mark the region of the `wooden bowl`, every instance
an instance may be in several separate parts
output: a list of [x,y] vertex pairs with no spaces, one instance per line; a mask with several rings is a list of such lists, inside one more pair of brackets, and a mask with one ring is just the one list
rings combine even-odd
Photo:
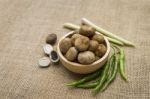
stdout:
[[[61,52],[59,46],[60,46],[60,42],[65,38],[73,34],[75,32],[73,31],[72,31],[68,33],[59,40],[57,47],[57,51],[60,58],[60,60],[64,66],[65,67],[69,70],[75,73],[83,74],[87,74],[95,71],[103,66],[107,60],[110,52],[110,44],[106,37],[104,37],[106,44],[107,50],[104,56],[98,60],[91,64],[85,65],[78,63],[72,62],[67,60]],[[98,34],[101,34],[97,32],[95,32]]]

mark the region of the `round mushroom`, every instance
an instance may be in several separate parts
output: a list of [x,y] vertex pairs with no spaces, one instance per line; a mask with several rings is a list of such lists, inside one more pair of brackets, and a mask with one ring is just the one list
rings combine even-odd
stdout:
[[85,52],[80,52],[78,55],[78,62],[82,64],[90,64],[94,62],[95,60],[95,56],[93,52],[89,51],[83,51]]
[[74,61],[76,59],[78,52],[76,48],[75,47],[71,47],[67,52],[65,56],[67,60],[72,61]]
[[79,33],[82,35],[89,37],[93,36],[94,35],[96,30],[93,28],[87,25],[81,25],[80,30],[79,28]]
[[99,56],[95,56],[95,61],[99,60],[101,58]]
[[75,43],[75,41],[78,37],[79,38],[83,36],[77,33],[75,34],[73,34],[71,38],[72,45],[76,44]]
[[99,44],[99,45],[96,51],[95,52],[96,55],[100,57],[101,57],[106,53],[107,49],[105,45],[103,44]]
[[94,52],[98,47],[99,43],[98,42],[94,40],[90,40],[89,49],[89,50]]
[[94,40],[98,41],[100,44],[105,42],[105,41],[103,36],[99,34],[95,34],[92,38]]
[[88,37],[82,36],[84,37],[80,37],[75,40],[75,48],[76,46],[77,50],[82,51],[86,51],[88,49],[89,45],[89,41],[90,41]]
[[68,51],[70,47],[72,47],[71,39],[69,38],[65,38],[60,42],[60,46],[58,47],[60,47],[60,51],[64,54]]
[[57,39],[57,35],[53,33],[52,33],[48,35],[46,39],[46,43],[51,44],[55,44],[55,43]]

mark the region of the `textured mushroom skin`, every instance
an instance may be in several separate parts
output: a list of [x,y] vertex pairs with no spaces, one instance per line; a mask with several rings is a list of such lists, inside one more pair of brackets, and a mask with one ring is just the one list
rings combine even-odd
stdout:
[[95,56],[95,61],[99,60],[101,58],[99,56]]
[[79,33],[82,35],[89,37],[93,36],[94,35],[96,30],[93,28],[89,26],[85,25],[81,25],[80,30],[79,28]]
[[75,43],[75,41],[78,37],[79,38],[83,36],[77,33],[75,34],[73,34],[71,38],[72,45],[76,44]]
[[89,51],[83,51],[85,52],[80,52],[78,56],[78,62],[82,64],[90,64],[94,62],[95,60],[95,56],[93,52]]
[[51,34],[49,34],[46,39],[46,43],[50,44],[54,44],[55,43],[57,39],[57,35],[53,33]]
[[105,45],[103,44],[99,44],[99,45],[96,51],[95,52],[96,55],[100,57],[101,57],[106,53],[107,49]]
[[70,38],[64,38],[60,43],[60,51],[64,54],[67,52],[72,45],[71,40]]
[[67,60],[72,61],[73,61],[77,58],[78,52],[76,48],[75,47],[71,47],[67,52],[65,56]]
[[86,51],[88,49],[89,45],[89,41],[90,41],[88,37],[82,36],[84,37],[77,38],[75,41],[75,47],[76,47],[78,51]]
[[90,40],[89,49],[89,50],[94,52],[98,47],[99,43],[98,42],[94,40]]
[[105,42],[105,41],[103,36],[99,34],[95,34],[92,38],[94,40],[98,41],[100,44]]
[[105,45],[105,40],[103,36],[99,34],[96,34],[94,29],[92,27],[85,25],[83,27],[82,25],[78,31],[74,31],[72,34],[65,38],[60,42],[60,50],[63,54],[65,58],[69,61],[79,63],[84,65],[91,64],[96,61],[100,59],[106,52],[107,49]]

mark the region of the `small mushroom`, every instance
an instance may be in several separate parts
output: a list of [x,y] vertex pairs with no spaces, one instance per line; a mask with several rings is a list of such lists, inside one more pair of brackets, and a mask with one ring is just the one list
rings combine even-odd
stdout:
[[76,48],[75,47],[71,47],[67,52],[65,56],[67,60],[68,59],[70,61],[74,61],[76,59],[78,52]]
[[50,44],[54,44],[55,43],[57,39],[57,35],[53,33],[52,33],[48,35],[46,39],[46,43]]
[[89,26],[85,25],[81,25],[80,30],[79,28],[79,33],[82,35],[89,37],[93,36],[94,35],[96,30],[93,28]]
[[83,36],[77,33],[75,34],[73,34],[71,38],[72,45],[76,44],[75,43],[75,41],[78,37],[79,38]]
[[70,38],[65,38],[60,42],[60,46],[58,47],[60,47],[60,51],[64,54],[67,52],[72,45],[71,40]]
[[98,41],[100,44],[105,42],[105,41],[103,36],[99,34],[95,34],[92,38],[94,40]]
[[99,56],[95,56],[95,61],[99,60],[101,58]]
[[99,44],[99,45],[96,51],[95,52],[96,55],[100,57],[101,57],[106,53],[107,49],[105,45],[103,44]]
[[89,51],[83,51],[85,52],[80,52],[78,55],[78,62],[82,64],[90,64],[94,62],[95,60],[95,56],[93,52]]
[[94,52],[98,47],[99,43],[98,42],[94,40],[90,40],[89,49],[89,50]]
[[88,37],[82,36],[84,37],[77,38],[75,41],[75,48],[76,46],[77,50],[82,51],[86,51],[88,49],[89,45],[89,41],[90,41]]

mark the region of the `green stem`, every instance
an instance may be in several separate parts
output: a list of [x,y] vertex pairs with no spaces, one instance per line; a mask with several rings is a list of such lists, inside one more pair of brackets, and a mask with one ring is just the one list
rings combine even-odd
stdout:
[[125,44],[115,39],[105,36],[109,41],[115,44],[123,46]]
[[75,30],[80,28],[80,26],[70,23],[66,23],[62,26],[64,26],[64,28],[69,28],[67,29]]
[[112,33],[100,27],[99,27],[85,18],[82,18],[82,22],[85,24],[90,26],[94,28],[99,32],[109,37],[113,38],[122,42],[126,45],[130,46],[134,46],[134,44],[129,41],[126,40],[116,35],[115,35]]

